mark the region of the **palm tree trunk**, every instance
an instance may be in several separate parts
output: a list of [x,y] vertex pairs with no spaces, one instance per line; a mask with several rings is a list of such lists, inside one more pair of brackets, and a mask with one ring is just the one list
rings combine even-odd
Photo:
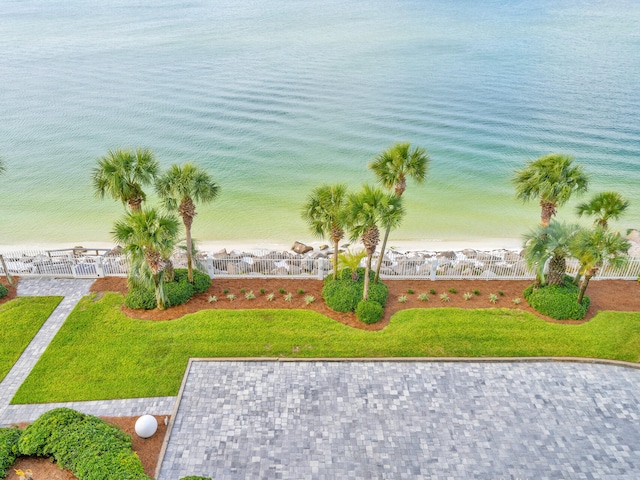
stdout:
[[369,287],[370,281],[370,275],[372,259],[372,254],[367,253],[367,259],[365,271],[365,277],[363,287],[363,300],[366,301],[368,300]]
[[166,307],[164,288],[163,281],[164,271],[160,271],[159,273],[153,275],[155,290],[155,294],[157,306],[158,310],[164,310]]
[[582,305],[583,298],[592,275],[586,274],[585,275],[585,276],[580,287],[579,296],[578,294],[577,302]]
[[376,268],[376,272],[374,280],[374,283],[378,283],[381,267],[384,257],[386,249],[387,242],[390,231],[390,227],[386,229],[381,249],[381,252],[378,260]]
[[557,212],[555,203],[546,201],[540,201],[541,211],[541,225],[544,227],[548,227],[551,219]]
[[192,244],[191,231],[190,224],[188,227],[185,221],[186,244],[187,260],[188,279],[189,283],[194,283],[193,277],[192,254]]
[[339,244],[339,240],[335,240],[334,243],[334,248],[333,269],[333,279],[337,281],[338,275],[338,261],[339,253],[338,255]]
[[548,283],[550,285],[557,285],[562,286],[564,283],[564,277],[566,270],[566,259],[563,257],[557,257],[553,256],[555,257],[551,257],[549,264]]

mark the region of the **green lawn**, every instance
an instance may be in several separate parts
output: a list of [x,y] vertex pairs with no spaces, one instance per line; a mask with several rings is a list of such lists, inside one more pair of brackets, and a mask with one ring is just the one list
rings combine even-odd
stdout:
[[83,299],[70,316],[15,397],[12,403],[31,403],[176,395],[189,357],[364,357],[447,356],[468,357],[495,356],[568,356],[618,359],[636,362],[640,360],[640,313],[602,312],[589,322],[581,325],[563,325],[548,323],[530,314],[504,309],[470,310],[450,308],[405,310],[394,316],[389,326],[382,331],[372,332],[350,328],[312,311],[296,310],[216,310],[202,311],[173,321],[157,322],[128,319],[120,310],[122,296],[109,293],[99,300]]
[[0,381],[2,381],[32,339],[62,299],[62,297],[19,297],[0,305]]

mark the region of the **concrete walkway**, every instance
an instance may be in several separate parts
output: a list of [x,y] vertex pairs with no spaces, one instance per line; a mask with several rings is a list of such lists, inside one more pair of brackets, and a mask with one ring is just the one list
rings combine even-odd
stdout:
[[25,405],[9,405],[9,403],[36,363],[80,299],[89,292],[93,279],[22,278],[18,285],[18,296],[64,296],[64,298],[35,336],[0,385],[0,426],[6,426],[16,422],[31,422],[50,409],[64,406],[97,416],[136,416],[148,413],[160,415],[171,414],[175,401],[175,397],[167,397],[119,400]]

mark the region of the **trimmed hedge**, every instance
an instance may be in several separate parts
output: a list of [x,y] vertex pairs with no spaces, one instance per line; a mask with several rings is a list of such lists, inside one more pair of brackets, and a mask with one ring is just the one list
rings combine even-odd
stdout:
[[22,431],[16,427],[11,428],[0,428],[0,478],[4,478],[7,474],[7,470],[15,461],[18,455],[17,445]]
[[361,321],[366,324],[372,324],[377,322],[383,317],[384,313],[384,308],[377,301],[371,300],[366,301],[362,300],[358,304],[355,311],[357,318]]
[[537,311],[552,318],[559,320],[571,319],[578,320],[583,319],[590,305],[590,299],[585,295],[581,304],[577,303],[579,289],[570,279],[566,279],[564,286],[549,285],[535,289],[535,285],[531,285],[524,290],[523,295],[531,307]]
[[[322,292],[323,297],[328,306],[334,311],[343,312],[354,312],[363,298],[365,268],[358,268],[356,271],[358,275],[358,281],[352,279],[352,272],[350,268],[345,268],[338,273],[338,279],[334,280],[333,275],[329,275],[325,280]],[[373,284],[374,272],[370,272],[369,300],[376,302],[382,307],[386,305],[388,294],[388,289],[386,285],[381,282]]]
[[1,298],[5,297],[8,293],[8,289],[4,285],[0,283],[0,298]]
[[[188,301],[192,296],[207,291],[211,284],[211,279],[204,273],[197,270],[193,270],[194,280],[194,284],[188,283],[188,273],[186,269],[175,269],[174,274],[174,281],[165,283],[164,287],[168,300],[168,306],[174,306],[182,304]],[[143,309],[148,310],[156,308],[157,304],[154,290],[138,287],[129,290],[125,298],[125,305],[130,308],[135,309]]]
[[58,408],[45,413],[23,431],[18,442],[18,450],[21,455],[33,455],[53,458],[60,467],[69,469],[81,480],[102,480],[106,478],[112,478],[120,480],[149,480],[139,459],[132,449],[132,440],[125,432],[105,422],[97,417],[66,408]]

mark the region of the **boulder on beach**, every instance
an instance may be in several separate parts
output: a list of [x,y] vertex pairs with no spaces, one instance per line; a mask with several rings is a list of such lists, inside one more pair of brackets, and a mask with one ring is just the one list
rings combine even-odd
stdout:
[[296,241],[290,249],[299,254],[304,254],[313,250],[313,247],[304,244],[300,242]]

